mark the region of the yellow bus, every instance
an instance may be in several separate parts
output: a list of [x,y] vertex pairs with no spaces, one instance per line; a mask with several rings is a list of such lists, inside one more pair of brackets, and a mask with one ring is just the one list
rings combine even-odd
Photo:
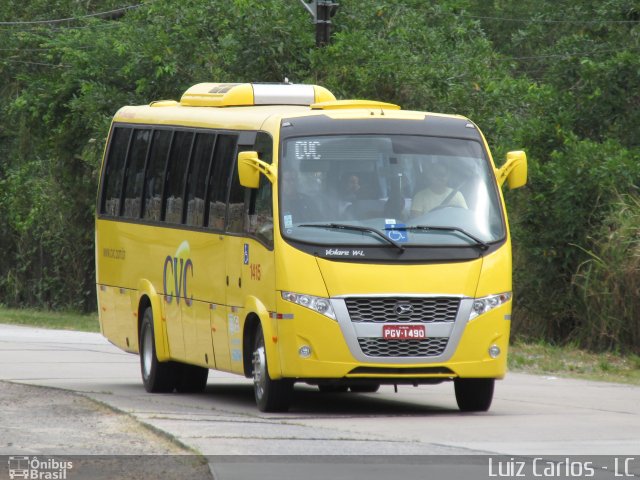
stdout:
[[113,119],[101,171],[96,220],[96,269],[101,333],[120,349],[139,354],[143,383],[148,392],[199,392],[205,388],[210,368],[252,378],[257,406],[262,411],[287,411],[295,382],[315,385],[323,392],[376,392],[380,385],[453,383],[457,404],[462,411],[487,411],[492,401],[495,380],[505,375],[512,303],[511,244],[501,185],[517,188],[526,183],[527,167],[525,152],[510,152],[502,168],[495,168],[486,140],[473,122],[461,116],[405,111],[390,103],[358,100],[337,100],[328,90],[314,85],[203,83],[189,88],[180,99],[120,108]]

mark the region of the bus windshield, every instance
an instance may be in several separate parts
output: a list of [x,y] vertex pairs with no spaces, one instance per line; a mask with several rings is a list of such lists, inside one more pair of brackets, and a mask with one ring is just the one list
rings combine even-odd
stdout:
[[505,227],[496,184],[484,149],[478,141],[452,138],[409,135],[326,135],[290,138],[284,141],[279,170],[279,206],[281,231],[286,238],[303,242],[326,245],[351,245],[400,247],[411,246],[482,246],[505,239]]

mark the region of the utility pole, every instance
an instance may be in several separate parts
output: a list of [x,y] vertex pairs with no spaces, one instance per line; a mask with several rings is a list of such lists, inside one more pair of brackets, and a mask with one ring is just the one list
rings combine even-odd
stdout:
[[324,47],[330,43],[331,29],[331,19],[335,14],[339,6],[339,4],[331,0],[300,0],[303,5],[313,18],[313,22],[316,26],[316,47]]

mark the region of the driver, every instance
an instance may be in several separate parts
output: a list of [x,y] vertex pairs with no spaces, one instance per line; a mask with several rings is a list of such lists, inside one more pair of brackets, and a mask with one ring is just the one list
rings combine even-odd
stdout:
[[454,190],[448,186],[449,173],[447,167],[441,163],[436,163],[429,169],[425,169],[424,176],[426,187],[418,192],[413,198],[411,207],[410,216],[415,217],[423,215],[436,208],[449,206],[467,208],[467,205],[463,196],[459,191]]

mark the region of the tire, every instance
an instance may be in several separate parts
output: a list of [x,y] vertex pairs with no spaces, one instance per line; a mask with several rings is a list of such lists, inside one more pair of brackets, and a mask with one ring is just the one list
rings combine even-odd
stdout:
[[209,369],[200,366],[178,363],[176,366],[176,391],[180,393],[199,393],[203,392],[206,386],[209,372]]
[[350,387],[350,391],[354,393],[374,393],[378,391],[380,387],[380,384],[374,384],[370,385],[358,385],[352,386]]
[[270,378],[268,369],[264,337],[262,327],[258,324],[255,335],[252,362],[253,366],[252,373],[254,384],[254,391],[256,403],[259,410],[263,412],[282,412],[288,410],[291,400],[293,388],[293,383],[290,379],[273,380]]
[[488,411],[491,405],[494,391],[495,379],[489,379],[480,378],[472,379],[461,379],[459,378],[454,380],[454,384],[456,399],[460,410],[466,412],[481,412]]
[[155,344],[155,336],[153,322],[153,315],[151,307],[148,307],[144,313],[140,331],[140,342],[139,346],[141,371],[143,383],[146,391],[152,393],[170,393],[175,389],[176,371],[176,364],[173,362],[159,362],[157,358]]

